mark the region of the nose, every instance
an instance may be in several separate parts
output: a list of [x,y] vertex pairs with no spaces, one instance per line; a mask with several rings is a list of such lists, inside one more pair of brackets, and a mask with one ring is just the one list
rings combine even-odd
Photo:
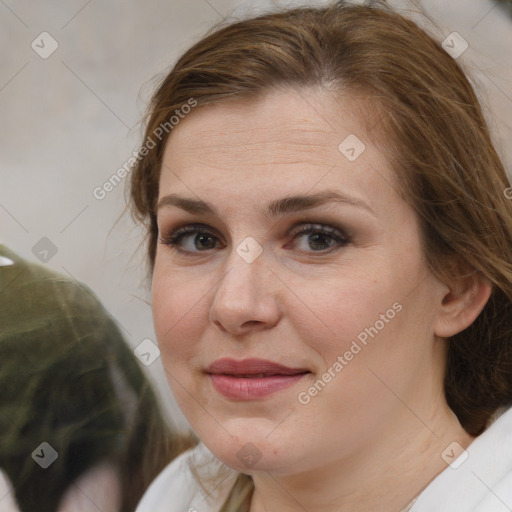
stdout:
[[216,287],[210,309],[210,321],[223,331],[239,335],[255,330],[263,330],[271,328],[277,324],[281,315],[278,297],[278,287],[280,282],[272,271],[264,262],[264,253],[251,263],[247,262],[234,251],[227,263],[227,269]]

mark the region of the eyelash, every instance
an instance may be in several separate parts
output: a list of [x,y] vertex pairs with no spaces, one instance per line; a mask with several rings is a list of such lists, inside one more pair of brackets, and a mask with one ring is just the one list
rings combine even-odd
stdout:
[[[198,255],[209,251],[210,249],[194,251],[183,250],[178,246],[184,236],[192,234],[206,234],[211,235],[218,240],[218,239],[206,226],[199,224],[190,224],[177,229],[168,235],[161,235],[158,242],[170,247],[180,253],[188,255]],[[317,233],[321,234],[335,241],[339,247],[330,247],[327,249],[319,251],[306,251],[310,253],[326,254],[345,246],[351,241],[341,230],[321,224],[307,223],[303,225],[301,230],[292,232],[294,240],[301,235]]]

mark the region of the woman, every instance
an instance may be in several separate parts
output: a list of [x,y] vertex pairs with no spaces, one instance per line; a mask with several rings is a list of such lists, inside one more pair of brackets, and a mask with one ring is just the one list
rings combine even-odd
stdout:
[[166,424],[151,386],[112,318],[88,288],[41,265],[28,262],[6,247],[0,244],[0,409],[0,511],[5,512],[84,512],[101,510],[105,512],[132,512],[150,482],[179,453],[192,445],[191,440],[176,434]]
[[323,8],[297,8],[234,23],[216,30],[190,48],[162,81],[150,104],[145,141],[159,139],[154,149],[143,146],[132,172],[131,193],[134,216],[147,224],[154,321],[169,385],[201,444],[165,468],[139,504],[138,512],[299,510],[369,512],[512,511],[512,264],[512,205],[504,193],[509,184],[501,162],[493,146],[475,94],[458,63],[414,23],[383,6],[352,6],[341,3]]

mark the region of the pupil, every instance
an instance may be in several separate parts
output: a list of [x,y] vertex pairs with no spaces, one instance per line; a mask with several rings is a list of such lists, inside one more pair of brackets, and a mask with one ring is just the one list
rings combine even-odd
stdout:
[[[308,238],[310,244],[313,249],[319,249],[319,247],[315,247],[315,244],[320,243],[320,246],[322,246],[326,245],[325,240],[325,235],[324,235],[320,233],[315,233],[317,234],[311,234]],[[321,250],[323,248],[321,247],[320,247]],[[320,238],[320,242],[319,241]]]
[[[203,247],[208,244],[203,244],[204,240],[206,239],[206,240],[210,239],[211,241],[212,237],[211,236],[204,234],[199,234],[196,240],[199,240],[199,244],[203,246]],[[205,247],[208,248],[210,247]]]

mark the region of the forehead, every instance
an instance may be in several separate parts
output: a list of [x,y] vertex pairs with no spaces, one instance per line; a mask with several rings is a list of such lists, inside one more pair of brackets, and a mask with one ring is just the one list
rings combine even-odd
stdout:
[[249,100],[236,100],[197,108],[175,128],[168,139],[167,148],[179,147],[180,151],[193,152],[194,157],[205,157],[229,152],[231,156],[238,154],[242,155],[263,149],[275,151],[293,147],[295,151],[308,153],[312,148],[326,149],[336,142],[345,131],[357,131],[364,137],[356,111],[361,114],[361,101],[346,97],[338,99],[325,91],[308,89],[271,90],[257,99]]
[[391,171],[384,156],[373,143],[367,130],[364,116],[369,109],[362,99],[349,96],[336,97],[326,91],[306,89],[296,90],[271,91],[255,100],[240,100],[197,108],[174,128],[167,142],[162,165],[160,194],[169,193],[170,189],[185,190],[200,187],[203,192],[217,193],[221,189],[224,193],[253,192],[265,196],[277,195],[277,188],[284,188],[293,193],[301,193],[314,187],[315,191],[325,188],[364,189],[368,187],[389,187],[393,180]]

